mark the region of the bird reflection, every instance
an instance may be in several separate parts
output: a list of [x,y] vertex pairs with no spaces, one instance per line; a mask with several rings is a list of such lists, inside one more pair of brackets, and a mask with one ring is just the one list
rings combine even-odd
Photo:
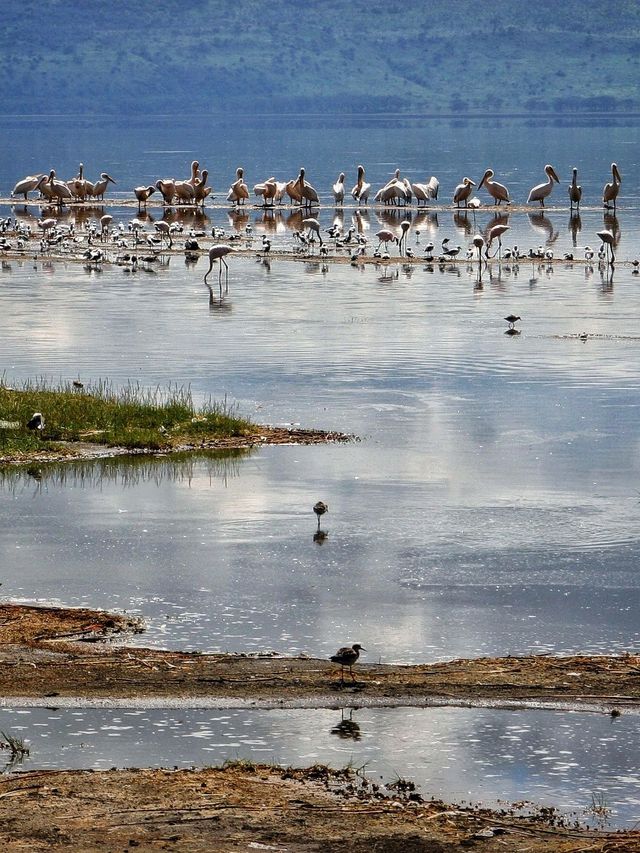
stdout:
[[582,228],[582,224],[580,214],[575,212],[571,214],[568,226],[568,229],[571,235],[572,241],[572,246],[577,248],[577,237]]
[[285,223],[287,228],[292,231],[303,231],[303,224],[304,215],[302,209],[298,209],[291,212],[286,218]]
[[545,238],[545,245],[552,246],[559,237],[559,232],[555,228],[551,220],[541,211],[534,213],[527,213],[532,227],[535,231]]
[[392,230],[398,228],[402,221],[412,221],[412,213],[403,209],[389,209],[376,211],[376,217],[381,225],[390,227]]
[[363,234],[365,231],[370,230],[370,217],[368,211],[357,209],[354,213],[352,219],[353,225],[356,227],[358,234]]
[[618,217],[614,214],[605,212],[603,216],[604,229],[610,231],[613,236],[613,246],[617,249],[621,236],[621,231]]
[[249,221],[249,213],[243,210],[229,210],[227,213],[228,222],[230,227],[234,229],[238,232],[244,232],[245,228]]
[[413,229],[424,230],[431,234],[435,233],[439,227],[438,216],[437,212],[431,212],[421,211],[416,213],[413,219]]
[[461,234],[465,237],[471,236],[474,230],[474,226],[472,221],[470,221],[467,211],[455,211],[453,214],[453,221],[455,226]]
[[320,529],[313,533],[313,542],[319,545],[322,545],[328,537],[328,532]]
[[345,718],[344,709],[341,709],[341,721],[334,726],[330,731],[330,733],[336,735],[342,739],[349,739],[357,741],[361,739],[362,735],[359,724],[352,719],[353,712],[358,709],[351,708],[349,710],[349,714],[348,718]]

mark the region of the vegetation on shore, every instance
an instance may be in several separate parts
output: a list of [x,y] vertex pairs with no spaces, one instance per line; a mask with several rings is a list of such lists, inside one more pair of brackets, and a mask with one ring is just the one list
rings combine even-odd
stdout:
[[[82,442],[128,448],[160,449],[226,437],[248,435],[256,431],[256,426],[236,415],[226,401],[220,402],[208,400],[196,408],[189,387],[176,387],[145,389],[134,383],[117,390],[110,383],[101,380],[86,387],[78,382],[62,382],[55,385],[43,378],[15,387],[0,381],[0,455],[35,452],[54,442]],[[29,429],[27,425],[35,412],[41,412],[45,421],[42,429]]]

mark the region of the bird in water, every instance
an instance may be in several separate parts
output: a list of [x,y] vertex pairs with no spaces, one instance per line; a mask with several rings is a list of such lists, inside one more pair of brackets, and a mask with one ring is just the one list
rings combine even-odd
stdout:
[[333,185],[332,189],[334,197],[334,201],[336,205],[342,205],[344,201],[345,191],[344,180],[345,182],[345,173],[341,172],[338,177],[337,181]]
[[234,251],[231,246],[224,244],[215,244],[210,248],[208,253],[209,257],[209,268],[204,277],[205,284],[207,283],[207,279],[212,270],[214,264],[216,260],[219,260],[219,283],[221,282],[222,270],[222,266],[224,265],[226,272],[226,276],[228,279],[228,265],[224,259],[226,255]]
[[[604,248],[606,245],[606,254],[608,262],[613,266],[615,262],[614,248],[615,242],[615,236],[612,231],[605,229],[596,233],[601,240]],[[609,253],[610,255],[610,262],[609,259]]]
[[461,183],[457,185],[454,192],[453,201],[456,206],[459,207],[463,201],[466,208],[468,205],[468,200],[472,193],[475,183],[469,177],[464,177]]
[[363,165],[358,165],[357,172],[357,182],[351,192],[352,197],[360,204],[367,204],[371,185],[365,181],[365,169]]
[[360,655],[360,651],[367,651],[364,647],[357,643],[349,647],[343,647],[338,650],[335,655],[330,657],[331,662],[341,665],[341,682],[344,683],[344,668],[348,667],[353,681],[355,681],[355,677],[352,670],[352,666],[356,663]]
[[614,207],[613,208],[615,212],[616,206],[616,202],[619,192],[621,181],[621,176],[616,163],[612,163],[611,166],[612,178],[612,182],[606,184],[603,190],[603,202],[606,208]]
[[514,324],[519,320],[521,320],[521,317],[517,315],[512,314],[508,314],[504,319],[509,323],[509,328],[514,328]]
[[580,203],[582,196],[582,187],[577,184],[577,178],[578,170],[574,167],[572,170],[572,181],[568,188],[568,192],[570,200],[570,206],[572,210],[575,205],[579,210]]
[[495,172],[491,169],[487,169],[484,174],[478,186],[478,191],[483,185],[486,187],[487,191],[494,199],[494,204],[497,205],[503,201],[510,205],[510,200],[508,190],[505,186],[492,180]]
[[328,512],[328,505],[322,501],[317,501],[313,508],[314,513],[317,515],[318,521],[318,531],[320,528],[321,516]]
[[558,176],[552,165],[547,164],[544,169],[544,170],[547,175],[547,181],[532,188],[527,199],[527,203],[539,201],[541,206],[544,207],[544,199],[549,196],[553,188],[554,182],[560,183]]

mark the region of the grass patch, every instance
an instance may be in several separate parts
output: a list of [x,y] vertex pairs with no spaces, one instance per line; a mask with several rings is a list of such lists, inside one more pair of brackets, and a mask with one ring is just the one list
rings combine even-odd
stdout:
[[[254,425],[236,415],[225,399],[222,403],[209,400],[198,407],[194,405],[190,388],[171,386],[167,388],[145,389],[134,383],[116,390],[109,382],[101,380],[88,386],[78,387],[71,382],[53,384],[44,378],[25,382],[21,387],[15,387],[0,379],[0,454],[41,450],[52,442],[85,442],[130,448],[160,449],[228,437],[248,435],[256,429]],[[41,430],[28,430],[27,423],[35,412],[42,412],[45,427]]]

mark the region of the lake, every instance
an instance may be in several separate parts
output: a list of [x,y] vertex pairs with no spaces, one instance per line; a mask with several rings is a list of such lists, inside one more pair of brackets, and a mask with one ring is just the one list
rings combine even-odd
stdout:
[[[369,661],[410,663],[476,655],[620,651],[638,649],[640,466],[637,437],[640,396],[640,281],[629,261],[639,256],[638,122],[467,121],[391,120],[299,121],[293,129],[267,118],[236,128],[230,120],[201,123],[191,134],[164,116],[119,129],[112,119],[7,118],[0,158],[2,196],[24,174],[53,166],[71,177],[82,159],[91,177],[105,168],[118,182],[112,198],[130,196],[130,187],[172,174],[186,176],[191,158],[209,166],[219,203],[241,162],[249,184],[269,176],[293,177],[302,163],[326,201],[337,171],[348,170],[347,186],[362,161],[375,188],[398,167],[411,176],[441,178],[441,208],[465,173],[478,180],[490,164],[520,202],[551,161],[565,184],[555,189],[548,211],[512,212],[505,244],[562,253],[600,245],[595,233],[605,225],[616,231],[619,263],[613,273],[596,265],[530,262],[494,264],[479,283],[476,268],[465,263],[363,266],[230,258],[229,295],[212,303],[202,283],[204,260],[192,267],[179,256],[134,275],[106,265],[100,272],[63,259],[4,261],[0,273],[0,363],[9,381],[34,377],[190,385],[196,399],[224,397],[258,422],[342,430],[360,437],[352,444],[316,447],[267,447],[248,453],[178,460],[112,461],[3,472],[0,479],[2,592],[7,598],[119,609],[144,615],[150,627],[139,643],[216,652],[265,650],[326,656],[348,641],[363,643]],[[472,234],[494,221],[494,211],[486,207],[465,216],[444,208],[413,214],[408,244],[418,253],[429,239],[467,246]],[[274,250],[291,250],[299,217],[251,209],[238,216],[219,206],[206,211],[205,227],[271,234]],[[599,197],[614,158],[624,176],[616,219],[604,219]],[[569,215],[565,185],[575,164],[583,177],[584,205],[578,222]],[[372,209],[355,220],[368,235],[407,216]],[[314,541],[316,500],[328,502],[323,544]],[[505,335],[509,313],[520,315],[520,335]],[[133,211],[106,205],[116,221],[127,222]],[[17,215],[38,218],[38,207],[17,205]],[[335,220],[334,208],[322,207],[322,228]],[[340,218],[347,228],[356,214],[349,207]]]

